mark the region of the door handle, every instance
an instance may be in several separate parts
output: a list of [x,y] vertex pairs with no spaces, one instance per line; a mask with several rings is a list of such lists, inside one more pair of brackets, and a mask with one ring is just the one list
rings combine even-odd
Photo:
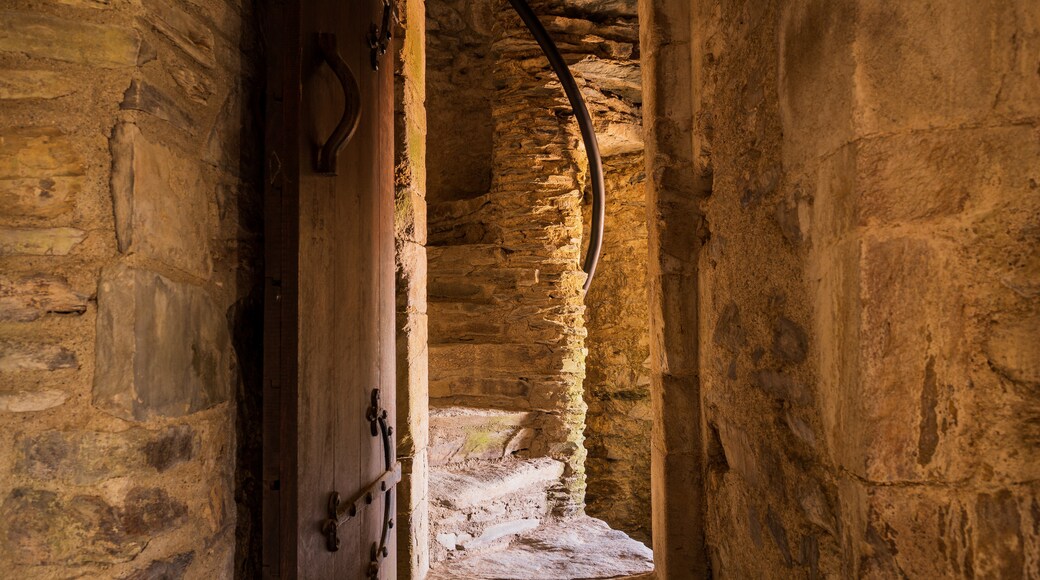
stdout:
[[323,58],[338,79],[344,95],[344,109],[340,120],[330,136],[317,152],[316,169],[317,173],[327,175],[337,175],[336,163],[339,152],[352,137],[358,126],[361,114],[360,88],[356,78],[348,65],[338,51],[336,33],[318,33],[318,45]]

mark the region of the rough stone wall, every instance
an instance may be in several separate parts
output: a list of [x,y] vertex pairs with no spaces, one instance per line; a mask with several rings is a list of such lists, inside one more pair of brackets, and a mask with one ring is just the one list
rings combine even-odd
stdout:
[[701,257],[701,365],[708,462],[707,531],[714,575],[721,577],[1031,577],[1040,575],[1037,397],[1040,332],[1039,196],[1040,168],[1040,4],[1026,0],[962,3],[778,0],[768,2],[699,1],[694,12],[697,170],[712,177],[710,197],[704,205],[712,239]]
[[[584,397],[588,405],[585,434],[587,485],[585,511],[649,545],[651,538],[650,446],[649,437],[652,426],[649,366],[649,311],[647,305],[647,271],[648,237],[645,202],[645,173],[642,132],[642,93],[636,2],[567,2],[560,6],[564,15],[544,18],[555,38],[565,46],[595,123],[603,158],[607,196],[606,221],[601,258],[594,281],[586,298],[586,373]],[[590,226],[591,204],[585,204],[585,226]]]
[[236,435],[236,425],[250,424],[256,410],[258,241],[260,215],[255,188],[255,140],[244,134],[252,89],[251,4],[216,0],[70,1],[51,3],[11,0],[0,13],[0,358],[0,578],[139,578],[232,577],[236,572],[236,518],[238,525],[238,574],[251,578],[255,535],[247,516],[258,498],[253,458],[235,452],[254,448],[254,437]]
[[399,0],[396,5],[397,23],[395,34],[395,199],[397,386],[397,456],[402,464],[402,481],[397,494],[398,578],[423,579],[429,568],[428,456],[429,428],[427,280],[426,229],[426,123],[425,0]]
[[494,11],[505,7],[497,0],[431,0],[427,12],[428,42],[427,91],[430,96],[427,108],[427,119],[431,141],[428,156],[428,193],[431,201],[446,201],[470,198],[488,193],[491,184],[494,125],[492,117],[493,73],[491,46]]
[[640,154],[606,159],[608,204],[602,256],[593,285],[587,295],[587,345],[585,395],[588,405],[585,434],[587,483],[586,512],[648,544],[651,539],[650,448],[649,436],[652,426],[648,364],[649,352],[649,313],[647,305],[647,230],[646,226],[644,160]]
[[[531,455],[546,453],[569,462],[567,481],[571,509],[580,504],[584,486],[582,434],[593,432],[598,451],[596,466],[604,477],[596,510],[630,531],[649,528],[648,444],[634,433],[648,423],[648,390],[639,370],[646,358],[646,319],[633,304],[646,304],[639,263],[621,260],[622,255],[639,255],[640,234],[645,249],[641,196],[638,40],[633,4],[582,6],[544,2],[534,7],[573,66],[594,115],[611,183],[619,191],[610,208],[622,220],[607,242],[615,257],[604,261],[604,278],[616,291],[615,308],[603,310],[596,324],[604,331],[594,350],[600,372],[582,393],[585,330],[580,257],[585,161],[569,105],[537,45],[509,7],[467,3],[466,12],[449,4],[431,11],[431,39],[448,35],[448,40],[431,41],[430,75],[443,77],[439,86],[453,96],[446,79],[459,77],[459,62],[493,71],[493,86],[481,89],[494,114],[490,191],[480,197],[440,195],[431,209],[431,395],[437,403],[541,412],[533,421],[538,438],[526,449]],[[595,396],[599,420],[591,430],[584,429],[585,398]],[[459,104],[447,112],[461,124],[450,130],[465,134],[467,110]],[[451,148],[431,121],[431,147]],[[435,54],[447,46],[473,51],[476,56]],[[482,43],[457,41],[451,34],[472,38],[479,29]],[[617,456],[620,446],[632,446],[623,460]],[[489,12],[494,18],[493,28],[483,21]],[[622,407],[627,418],[612,417]],[[483,146],[474,140],[464,147]]]
[[690,16],[694,4],[669,0],[640,0],[639,6],[641,65],[643,73],[643,111],[647,175],[648,277],[648,306],[650,313],[650,359],[652,415],[651,460],[652,524],[655,574],[659,578],[682,577],[706,578],[711,576],[705,549],[705,503],[701,389],[698,277],[701,250],[708,235],[700,202],[709,190],[710,176],[694,166],[694,69],[691,65],[694,27]]
[[439,405],[458,404],[475,407],[539,411],[539,430],[548,454],[569,464],[559,502],[564,512],[582,505],[584,488],[584,449],[581,443],[586,405],[582,397],[584,334],[582,291],[584,276],[578,264],[582,234],[581,187],[576,149],[577,129],[566,114],[568,103],[544,65],[539,49],[508,5],[497,8],[492,45],[495,94],[492,102],[494,135],[491,191],[478,198],[430,205],[430,396]]

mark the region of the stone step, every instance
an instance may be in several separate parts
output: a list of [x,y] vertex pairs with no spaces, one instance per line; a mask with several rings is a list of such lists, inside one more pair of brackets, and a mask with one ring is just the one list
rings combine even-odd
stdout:
[[546,457],[540,457],[535,459],[470,462],[452,466],[443,466],[430,470],[430,494],[433,501],[455,509],[464,509],[487,505],[497,499],[521,492],[536,490],[545,491],[562,477],[565,463]]
[[465,463],[443,465],[431,468],[429,487],[431,536],[435,541],[431,543],[431,561],[439,561],[461,552],[470,554],[490,550],[506,545],[514,535],[535,529],[540,522],[549,517],[552,507],[549,500],[549,490],[558,485],[564,472],[564,463],[549,458],[542,457],[533,459],[509,459],[494,461],[470,461]]
[[538,413],[531,412],[455,407],[439,408],[431,406],[429,418],[429,463],[434,466],[477,460],[500,460],[524,455],[534,445],[540,429],[537,423]]
[[585,515],[561,520],[547,521],[532,531],[512,536],[511,542],[497,550],[474,553],[460,551],[453,553],[449,561],[433,565],[427,580],[582,580],[618,578],[645,574],[653,571],[653,554],[649,548],[619,531],[611,529],[605,522]]

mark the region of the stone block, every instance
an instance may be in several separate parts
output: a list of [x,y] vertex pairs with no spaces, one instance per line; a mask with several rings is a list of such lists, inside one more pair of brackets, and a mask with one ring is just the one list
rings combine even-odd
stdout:
[[0,52],[16,52],[37,58],[52,59],[102,68],[130,67],[136,65],[141,44],[140,37],[133,28],[104,24],[94,24],[78,19],[68,19],[35,12],[4,10],[0,12]]
[[984,347],[984,351],[990,363],[997,371],[1010,380],[1035,386],[1040,384],[1040,315],[998,319],[992,323]]
[[146,11],[144,19],[156,30],[198,63],[212,69],[216,64],[215,53],[215,39],[210,25],[186,11],[178,5],[164,0],[146,0],[142,3]]
[[181,526],[187,521],[187,507],[159,488],[132,487],[118,503],[97,495],[58,493],[37,488],[17,487],[9,493],[0,507],[0,529],[4,539],[0,546],[6,560],[19,564],[80,565],[90,563],[117,563],[132,560],[158,535]]
[[124,576],[119,580],[182,580],[195,558],[195,552],[184,552],[171,557],[152,561],[148,566]]
[[779,63],[778,80],[780,113],[785,139],[783,155],[786,164],[797,165],[836,149],[854,136],[853,113],[856,103],[853,82],[856,69],[854,50],[856,18],[854,0],[827,2],[815,0],[799,0],[789,3],[783,13],[778,32]]
[[860,134],[960,125],[981,120],[993,114],[1036,115],[1040,110],[1040,77],[1036,73],[1035,54],[1040,45],[1037,35],[1040,28],[1040,8],[1030,0],[985,0],[969,3],[935,4],[919,1],[894,4],[869,0],[858,0],[855,35],[856,72],[855,87],[858,104],[856,123]]
[[37,391],[0,392],[0,411],[7,412],[35,412],[42,411],[60,406],[68,399],[68,393],[50,388]]
[[117,265],[103,270],[98,295],[97,356],[93,395],[95,405],[119,417],[139,421],[159,417],[176,417],[191,414],[226,401],[230,395],[233,358],[233,352],[225,314],[201,287],[174,281],[149,271]]
[[651,279],[650,283],[651,303],[659,307],[659,310],[652,310],[650,330],[651,353],[654,358],[652,367],[654,371],[675,376],[684,376],[695,375],[699,370],[699,360],[697,342],[694,338],[698,325],[697,298],[685,290],[695,286],[695,276],[690,272],[654,276],[651,269]]
[[826,242],[845,235],[855,228],[940,220],[1000,200],[1030,195],[1037,178],[1035,159],[1040,156],[1040,142],[1034,128],[1027,126],[924,131],[880,137],[865,138],[845,146],[822,162],[818,173],[814,199],[813,238]]
[[194,459],[201,444],[194,430],[187,426],[177,426],[155,431],[135,429],[115,433],[88,431],[50,431],[19,437],[16,442],[17,470],[32,479],[43,481],[59,481],[79,485],[93,485],[109,479],[146,473],[162,473],[176,465]]
[[7,340],[0,340],[0,372],[11,373],[29,371],[52,371],[62,369],[73,369],[78,368],[78,361],[75,353],[61,346],[57,345],[35,342],[19,342]]
[[[703,562],[704,557],[699,550],[689,550],[690,545],[704,546],[704,519],[701,504],[705,488],[703,476],[703,467],[700,453],[667,453],[655,444],[652,448],[651,477],[653,504],[652,518],[653,542],[657,573],[681,573],[693,569]],[[669,572],[661,569],[661,562],[667,563]],[[674,490],[687,490],[676,494]]]
[[527,375],[550,375],[563,369],[565,354],[559,349],[553,349],[544,345],[525,344],[463,343],[432,344],[429,349],[430,366],[440,370],[443,377],[504,377],[517,374],[517,361],[525,361],[523,366]]
[[969,359],[964,337],[965,319],[962,291],[956,283],[956,264],[953,252],[943,244],[920,238],[866,239],[849,247],[836,262],[837,280],[828,284],[821,301],[830,305],[822,314],[821,346],[823,418],[838,463],[856,475],[877,482],[932,480],[958,481],[972,472],[977,458],[970,452],[970,434],[957,417],[974,412],[972,385],[968,377]]
[[1038,545],[1036,495],[1040,489],[1034,484],[982,491],[966,488],[954,489],[928,486],[908,487],[872,486],[848,480],[839,486],[844,521],[842,526],[851,539],[845,559],[857,568],[855,576],[861,578],[1026,578],[1034,571],[1027,555]]
[[69,6],[89,8],[99,10],[106,10],[112,8],[112,0],[56,0],[60,3]]
[[84,162],[75,145],[60,129],[53,127],[23,127],[0,130],[0,203],[12,217],[53,218],[68,212],[72,209],[76,196],[83,187],[85,171]]
[[193,67],[183,65],[176,60],[166,63],[169,74],[188,98],[200,104],[207,104],[214,92],[213,81],[210,77]]
[[397,294],[396,307],[398,312],[427,313],[427,253],[425,247],[410,241],[398,239],[396,243],[396,282]]
[[189,112],[181,105],[156,86],[142,79],[133,79],[124,94],[120,109],[141,111],[152,115],[169,123],[174,126],[187,132],[193,134],[197,131],[197,127]]
[[208,278],[213,268],[210,249],[211,241],[218,230],[218,215],[216,205],[216,185],[205,179],[200,164],[162,145],[149,141],[135,124],[121,123],[114,129],[111,144],[113,158],[112,191],[115,212],[117,241],[121,252],[140,254],[204,279]]
[[0,70],[0,100],[35,99],[52,99],[72,94],[76,89],[74,82],[65,75],[54,71],[42,69],[28,69],[24,70],[4,68]]
[[37,274],[16,279],[0,276],[0,321],[30,322],[49,314],[82,314],[87,309],[87,296],[79,293],[72,289],[64,278]]
[[653,445],[666,453],[693,453],[700,448],[701,434],[701,426],[687,417],[700,417],[700,400],[698,394],[700,383],[697,377],[678,377],[665,374],[652,377],[654,385],[651,389],[651,396],[653,400]]
[[[427,209],[426,199],[417,191],[415,184],[407,187],[397,187],[395,191],[395,235],[400,240],[407,240],[420,244],[425,244],[427,240],[427,225],[426,221]],[[414,169],[409,166],[408,171],[414,173]],[[398,181],[403,178],[401,176],[397,176]],[[397,172],[403,171],[399,166]]]
[[397,372],[398,454],[402,456],[411,456],[425,448],[428,441],[429,389],[427,331],[427,315],[418,313],[397,313]]
[[16,228],[0,227],[0,256],[9,255],[68,255],[86,236],[86,232],[73,228]]

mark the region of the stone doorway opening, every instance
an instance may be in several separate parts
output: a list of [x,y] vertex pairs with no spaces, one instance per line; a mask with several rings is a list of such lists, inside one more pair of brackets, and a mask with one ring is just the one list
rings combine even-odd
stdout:
[[497,0],[427,0],[426,23],[429,372],[429,512],[431,578],[603,578],[650,573],[650,443],[649,316],[646,297],[647,256],[637,2],[531,2],[571,66],[595,120],[607,175],[608,217],[603,256],[595,282],[586,296],[581,265],[590,212],[584,152],[570,106],[538,47],[505,1]]

